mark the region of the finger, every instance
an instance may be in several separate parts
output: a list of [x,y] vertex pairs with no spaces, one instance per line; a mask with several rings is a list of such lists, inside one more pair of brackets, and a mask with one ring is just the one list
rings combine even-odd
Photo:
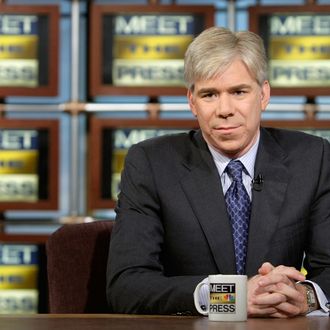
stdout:
[[280,293],[275,292],[273,293],[269,293],[257,295],[251,298],[251,302],[255,305],[260,307],[263,306],[276,306],[284,302],[286,302],[287,299],[286,296]]
[[[294,283],[292,278],[293,272],[289,277],[288,274],[287,274],[275,272],[275,270],[270,273],[266,275],[260,277],[258,281],[258,285],[262,287],[268,286],[274,284],[281,283],[281,282],[286,284],[289,285],[294,286]],[[297,278],[298,281],[300,277],[298,275]]]
[[277,311],[277,312],[274,313],[270,315],[270,317],[275,318],[283,318],[281,319],[285,318],[288,318],[289,316],[287,314],[283,313]]
[[248,315],[251,317],[267,317],[282,318],[286,318],[290,316],[294,316],[299,314],[299,308],[286,301],[284,296],[279,294],[275,293],[273,294],[264,294],[263,296],[259,296],[249,299],[248,310]]
[[271,264],[267,262],[262,265],[258,270],[259,274],[264,275],[264,276],[276,273],[285,275],[291,279],[297,281],[301,281],[305,280],[305,276],[299,271],[293,267],[289,267],[281,265],[276,267],[275,267]]
[[276,267],[271,272],[278,273],[285,275],[291,279],[294,280],[298,281],[302,281],[305,280],[305,277],[300,271],[293,267],[289,267],[281,265]]
[[260,277],[257,283],[258,285],[257,290],[268,288],[272,286],[274,286],[280,283],[283,283],[287,285],[294,285],[290,279],[285,275],[281,274],[271,273],[272,274],[265,275]]
[[[286,298],[286,300],[289,300],[297,304],[301,304],[305,301],[305,297],[303,293],[298,290],[295,285],[289,284],[291,285],[287,285],[283,283],[276,283],[278,284],[267,286],[268,287],[263,287],[263,290],[265,290],[270,293],[278,293],[284,295]],[[257,289],[255,293],[258,293]]]
[[262,275],[265,275],[272,271],[275,267],[270,263],[269,262],[265,262],[265,264],[264,262],[260,268],[259,267],[258,273]]
[[[277,293],[281,294],[286,297],[286,300],[292,300],[293,303],[300,304],[305,301],[305,297],[303,293],[299,290],[298,290],[296,285],[289,279],[285,276],[280,274],[275,274],[266,278],[263,285],[258,287],[255,291],[255,295],[261,295],[266,292],[271,293]],[[270,283],[269,285],[265,285],[266,283]]]
[[283,313],[291,317],[299,315],[301,311],[299,307],[287,301],[276,306],[276,310],[277,308],[278,312]]

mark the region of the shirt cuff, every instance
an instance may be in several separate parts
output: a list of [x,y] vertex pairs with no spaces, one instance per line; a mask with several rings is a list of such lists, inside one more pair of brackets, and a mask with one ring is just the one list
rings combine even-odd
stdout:
[[[305,281],[299,283],[307,283],[313,286],[314,289],[317,297],[320,308],[318,311],[318,312],[322,311],[328,315],[330,310],[327,305],[328,301],[327,297],[326,296],[318,284],[309,280],[305,280]],[[315,312],[312,312],[307,315],[313,314]]]
[[206,310],[209,304],[209,290],[208,283],[209,285],[208,277],[199,283],[202,283],[206,285],[202,285],[199,291],[199,303],[202,310]]

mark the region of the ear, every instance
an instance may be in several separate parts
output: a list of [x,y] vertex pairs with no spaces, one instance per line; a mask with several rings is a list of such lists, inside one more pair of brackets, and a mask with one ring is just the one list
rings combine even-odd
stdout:
[[266,111],[265,110],[270,100],[270,86],[269,81],[265,80],[262,86],[261,95],[261,107],[262,111]]
[[194,100],[193,92],[189,89],[188,89],[187,93],[187,97],[190,109],[195,117],[196,115],[197,117],[197,113]]

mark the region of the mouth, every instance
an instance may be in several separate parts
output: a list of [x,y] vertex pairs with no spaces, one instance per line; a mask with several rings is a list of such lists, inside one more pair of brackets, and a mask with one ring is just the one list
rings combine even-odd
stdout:
[[214,127],[214,131],[215,130],[218,132],[225,134],[230,134],[235,132],[242,126],[238,124],[239,125],[222,126]]

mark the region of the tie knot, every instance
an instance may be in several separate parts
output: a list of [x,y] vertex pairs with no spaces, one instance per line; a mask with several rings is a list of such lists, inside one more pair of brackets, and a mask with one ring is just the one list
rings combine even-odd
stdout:
[[231,160],[228,164],[226,168],[226,171],[233,181],[237,181],[242,182],[242,171],[244,167],[240,160]]

